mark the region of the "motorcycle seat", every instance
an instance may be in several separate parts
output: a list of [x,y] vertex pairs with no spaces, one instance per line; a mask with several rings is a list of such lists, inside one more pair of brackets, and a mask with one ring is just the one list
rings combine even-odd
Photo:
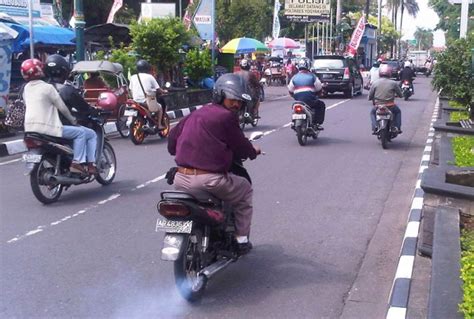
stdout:
[[48,135],[35,132],[26,132],[24,136],[24,138],[30,138],[44,140],[51,142],[60,144],[65,145],[70,145],[72,142],[72,140]]
[[209,205],[211,204],[216,206],[221,205],[222,201],[216,197],[208,193],[204,192],[196,192],[192,194],[187,192],[179,191],[166,191],[161,193],[161,199],[165,199],[192,200],[201,204]]

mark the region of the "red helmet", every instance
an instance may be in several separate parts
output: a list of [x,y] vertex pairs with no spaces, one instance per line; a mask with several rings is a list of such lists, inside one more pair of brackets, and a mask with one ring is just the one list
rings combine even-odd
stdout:
[[21,65],[21,74],[24,79],[24,80],[29,81],[39,79],[44,77],[44,73],[43,70],[44,66],[42,62],[40,60],[36,59],[26,59]]
[[385,77],[389,78],[391,77],[392,69],[390,65],[385,63],[382,63],[379,68],[379,76],[381,77]]
[[118,101],[116,95],[110,92],[102,92],[98,97],[97,103],[97,107],[107,110],[113,110],[116,108]]

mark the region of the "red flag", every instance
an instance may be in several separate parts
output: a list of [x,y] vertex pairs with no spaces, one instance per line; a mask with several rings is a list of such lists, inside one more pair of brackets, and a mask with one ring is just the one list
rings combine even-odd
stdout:
[[364,16],[362,16],[353,32],[350,43],[348,44],[347,49],[348,54],[352,56],[355,56],[357,52],[357,49],[360,44],[361,39],[364,33],[365,27],[365,20]]
[[124,0],[114,0],[114,2],[108,16],[107,23],[112,23],[114,19],[114,17],[117,11],[122,7],[123,1]]
[[191,27],[192,22],[192,18],[189,12],[190,5],[191,7],[193,3],[193,0],[190,0],[187,8],[185,12],[185,14],[183,18],[183,22],[186,27],[186,30],[189,30]]

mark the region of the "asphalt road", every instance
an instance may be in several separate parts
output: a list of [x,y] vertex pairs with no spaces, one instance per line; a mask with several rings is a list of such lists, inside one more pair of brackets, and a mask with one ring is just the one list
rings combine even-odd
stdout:
[[261,109],[262,120],[254,130],[267,132],[258,143],[267,154],[246,163],[254,183],[254,216],[251,238],[255,250],[211,279],[202,303],[191,305],[182,300],[175,289],[171,263],[160,261],[162,233],[154,233],[156,206],[160,192],[169,188],[162,176],[175,161],[166,152],[166,141],[152,137],[139,147],[117,137],[111,139],[119,162],[115,182],[105,188],[96,183],[69,188],[55,204],[44,206],[34,198],[21,162],[0,163],[0,317],[5,318],[369,318],[384,318],[421,156],[428,130],[435,97],[426,78],[419,78],[415,84],[416,95],[408,101],[399,101],[403,116],[403,133],[385,151],[371,133],[369,119],[370,104],[364,95],[348,100],[338,96],[328,98],[325,129],[317,140],[310,140],[305,147],[299,146],[294,132],[289,128],[291,99],[287,97],[264,102]]

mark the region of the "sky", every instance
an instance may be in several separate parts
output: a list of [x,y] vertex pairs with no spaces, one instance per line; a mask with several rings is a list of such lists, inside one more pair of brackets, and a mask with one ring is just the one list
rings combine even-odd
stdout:
[[[414,39],[413,35],[416,30],[417,26],[434,30],[439,20],[438,16],[428,5],[428,0],[417,0],[419,7],[419,12],[415,18],[414,18],[407,14],[405,9],[403,20],[403,35],[402,39]],[[439,30],[434,33],[434,46],[441,46],[445,45],[445,40],[443,31]]]

